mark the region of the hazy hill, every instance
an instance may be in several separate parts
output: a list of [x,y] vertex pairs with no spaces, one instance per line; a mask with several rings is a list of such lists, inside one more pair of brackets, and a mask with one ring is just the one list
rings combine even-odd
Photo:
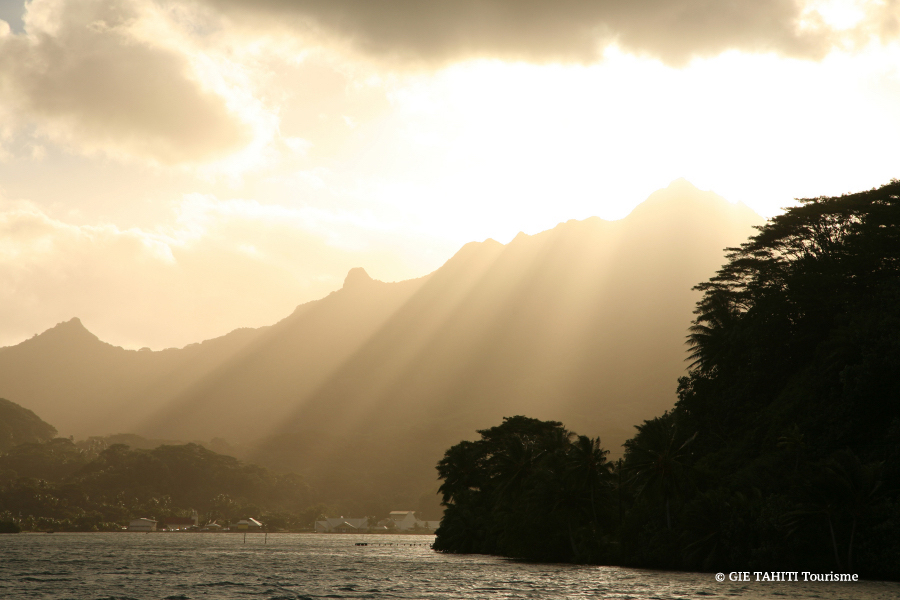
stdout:
[[86,452],[67,438],[57,438],[48,442],[23,444],[0,456],[0,521],[13,521],[23,530],[116,531],[140,514],[160,521],[171,516],[186,516],[196,509],[202,522],[233,520],[254,516],[275,527],[308,527],[322,507],[310,507],[309,486],[297,474],[276,474],[256,465],[245,464],[232,457],[218,454],[195,444],[164,445],[148,450],[131,449],[123,444]]
[[68,432],[83,435],[129,431],[158,438],[203,439],[222,437],[240,444],[256,443],[255,458],[263,464],[298,471],[332,498],[383,496],[386,503],[417,496],[435,480],[433,468],[445,448],[512,413],[559,420],[585,434],[602,436],[605,446],[615,448],[631,435],[633,425],[673,405],[675,380],[684,370],[684,340],[698,295],[690,289],[713,274],[723,261],[723,247],[740,244],[762,220],[747,208],[679,181],[651,196],[625,219],[611,222],[596,218],[567,222],[534,236],[521,234],[505,246],[492,240],[466,245],[440,269],[421,279],[392,283],[374,281],[360,269],[351,270],[343,289],[301,307],[272,327],[238,332],[180,350],[133,352],[103,344],[74,320],[11,348],[0,349],[0,393],[41,411]]
[[40,419],[34,412],[4,398],[0,398],[0,454],[19,444],[42,442],[50,440],[56,435],[57,431],[53,426]]
[[73,318],[15,346],[0,348],[0,394],[34,410],[59,426],[61,435],[88,436],[134,430],[152,410],[220,364],[264,330],[239,329],[223,337],[178,349],[169,349],[157,352],[128,350],[102,342],[85,328],[78,318]]

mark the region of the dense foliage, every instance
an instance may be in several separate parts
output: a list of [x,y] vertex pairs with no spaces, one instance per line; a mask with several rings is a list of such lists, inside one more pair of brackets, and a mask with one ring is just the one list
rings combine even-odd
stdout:
[[189,516],[192,509],[198,510],[202,523],[217,520],[221,523],[251,516],[261,518],[274,527],[307,527],[325,507],[311,507],[308,487],[298,475],[276,474],[256,465],[245,464],[231,457],[220,455],[194,444],[162,446],[149,450],[137,450],[118,444],[93,451],[80,448],[68,439],[57,438],[45,443],[21,444],[0,457],[0,521],[13,522],[25,530],[42,529],[91,531],[117,529],[132,518],[147,517],[158,520],[174,516]]
[[462,442],[449,449],[437,468],[444,482],[440,489],[446,509],[434,547],[438,550],[468,553],[486,553],[540,560],[558,561],[562,560],[597,561],[610,557],[609,541],[603,534],[610,526],[610,466],[598,440],[574,435],[557,422],[548,422],[518,416],[504,419],[503,424],[480,432],[481,439],[474,442]]
[[688,462],[692,489],[683,498],[676,529],[678,557],[648,556],[646,560],[713,569],[729,565],[792,566],[866,572],[879,576],[900,577],[900,507],[896,494],[900,480],[900,225],[900,181],[875,190],[841,197],[810,199],[768,222],[750,241],[730,253],[728,263],[710,281],[698,286],[703,293],[689,337],[693,366],[688,376],[680,380],[676,407],[669,419],[682,434],[697,433]]
[[0,452],[3,452],[19,444],[26,443],[47,441],[53,438],[57,432],[55,428],[42,420],[30,410],[6,399],[0,397]]
[[[583,546],[602,550],[561,552],[546,539],[556,540],[575,519],[562,496],[574,483],[565,481],[556,462],[528,461],[527,484],[505,499],[498,494],[513,472],[491,466],[517,460],[515,445],[490,447],[488,440],[453,446],[439,466],[447,512],[436,546],[443,550],[488,552],[512,556],[582,560],[588,556],[640,566],[719,570],[808,570],[856,572],[875,577],[900,578],[900,284],[900,181],[877,189],[843,197],[809,199],[766,223],[750,241],[729,252],[727,264],[709,281],[698,286],[703,293],[689,337],[691,368],[679,384],[675,409],[640,425],[609,477],[603,476],[595,528],[574,528],[586,536]],[[512,530],[542,532],[530,541],[521,534],[512,545],[502,537]],[[553,453],[545,442],[532,442],[536,454]],[[604,516],[620,514],[618,522]]]

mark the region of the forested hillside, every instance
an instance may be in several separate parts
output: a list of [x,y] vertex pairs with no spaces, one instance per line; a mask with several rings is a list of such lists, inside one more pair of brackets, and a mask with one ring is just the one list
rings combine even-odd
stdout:
[[[453,446],[439,467],[447,513],[435,546],[445,551],[483,551],[530,558],[620,563],[650,567],[719,570],[800,570],[848,572],[884,578],[900,576],[900,316],[900,182],[842,197],[809,199],[768,222],[746,243],[730,252],[726,266],[697,288],[703,293],[688,337],[691,370],[680,380],[675,408],[638,426],[637,434],[626,442],[624,460],[608,465],[598,442],[567,435],[557,422],[538,426],[516,419],[482,433],[482,441]],[[586,465],[578,444],[591,451],[599,468],[574,488],[573,476]],[[517,532],[547,530],[545,535],[528,536]],[[503,430],[503,444],[492,441]],[[473,530],[460,535],[467,523]]]
[[21,444],[0,456],[0,522],[12,522],[24,530],[40,529],[87,531],[116,530],[133,518],[148,517],[160,521],[166,517],[189,515],[197,509],[202,523],[217,520],[222,523],[249,517],[261,518],[272,527],[307,528],[325,507],[312,506],[312,496],[307,484],[298,475],[273,473],[262,467],[242,463],[234,458],[220,455],[194,444],[163,446],[150,450],[134,450],[122,444],[85,450],[64,437],[45,442]]
[[[672,470],[669,500],[678,506],[678,516],[666,533],[632,530],[634,558],[653,565],[673,562],[660,543],[645,543],[654,538],[677,544],[681,561],[688,566],[710,568],[739,564],[814,566],[851,571],[858,569],[885,576],[900,577],[900,513],[896,495],[900,482],[900,301],[900,181],[876,190],[833,198],[814,198],[768,222],[755,237],[730,254],[728,262],[714,278],[698,287],[704,293],[689,338],[693,368],[679,383],[679,399],[673,413],[658,420],[670,423],[659,436],[657,423],[647,423],[627,446],[627,460],[640,462],[642,456],[659,456],[665,439],[670,452],[661,454],[672,463],[691,467],[693,489],[685,483],[674,486],[679,476]],[[695,432],[697,438],[675,455]]]

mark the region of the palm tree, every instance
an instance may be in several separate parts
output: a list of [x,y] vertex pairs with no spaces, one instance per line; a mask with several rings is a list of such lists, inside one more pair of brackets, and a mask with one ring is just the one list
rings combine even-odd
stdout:
[[600,443],[600,438],[590,438],[586,436],[580,435],[571,443],[570,449],[567,455],[565,477],[571,481],[576,489],[586,490],[589,497],[590,512],[595,529],[599,527],[599,521],[596,507],[598,490],[602,490],[608,487],[612,464],[607,461],[608,451],[601,448]]
[[694,288],[705,292],[705,297],[698,304],[694,312],[697,316],[690,328],[686,343],[691,348],[687,359],[691,361],[689,368],[704,373],[710,373],[717,367],[723,364],[728,353],[731,349],[729,334],[733,329],[739,317],[739,311],[735,305],[735,293],[727,287],[708,283]]
[[687,468],[684,463],[689,454],[688,448],[696,437],[696,433],[686,439],[680,436],[672,414],[667,412],[660,417],[647,421],[643,425],[637,426],[638,434],[626,442],[625,465],[627,470],[632,473],[632,480],[638,487],[638,496],[642,495],[649,489],[661,495],[664,503],[667,529],[671,530],[671,500],[681,493]]
[[443,459],[439,462],[437,467],[439,478],[445,480],[438,490],[442,495],[442,504],[447,505],[455,502],[457,498],[472,489],[480,489],[485,483],[483,464],[484,458],[483,444],[478,442],[463,441],[447,450]]
[[495,453],[490,460],[490,472],[492,480],[497,484],[497,500],[504,500],[521,492],[525,483],[546,451],[531,438],[516,434],[505,440],[502,451]]

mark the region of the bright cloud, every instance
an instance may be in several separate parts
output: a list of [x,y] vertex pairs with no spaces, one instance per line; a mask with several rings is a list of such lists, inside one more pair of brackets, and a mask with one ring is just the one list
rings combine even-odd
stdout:
[[771,217],[795,198],[868,189],[898,176],[900,121],[900,13],[895,2],[852,0],[710,2],[699,0],[621,2],[577,0],[559,2],[364,0],[31,0],[13,31],[0,20],[0,197],[9,199],[0,208],[0,344],[13,342],[76,315],[102,337],[125,345],[177,346],[244,326],[264,325],[284,316],[297,304],[336,290],[349,268],[362,265],[376,278],[393,280],[422,275],[442,264],[461,244],[490,237],[506,242],[522,230],[532,234],[574,217],[621,218],[650,193],[681,177]]
[[166,45],[166,37],[149,36],[150,3],[133,0],[106,2],[98,0],[36,0],[29,5],[25,20],[28,35],[0,31],[0,102],[17,116],[23,127],[29,125],[48,138],[82,152],[98,152],[121,157],[142,157],[163,163],[196,162],[227,155],[249,143],[253,135],[238,101],[223,95],[223,85],[197,67],[199,61]]

